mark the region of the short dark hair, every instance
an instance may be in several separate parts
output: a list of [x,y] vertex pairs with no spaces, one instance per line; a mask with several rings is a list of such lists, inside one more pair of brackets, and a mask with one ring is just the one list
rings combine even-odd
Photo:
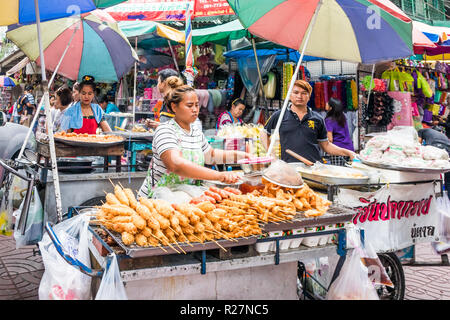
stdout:
[[228,111],[230,111],[232,107],[232,106],[236,106],[240,104],[242,104],[246,107],[245,102],[243,99],[238,98],[234,100],[233,100],[231,104],[227,108]]
[[98,101],[100,104],[105,102],[108,103],[110,102],[110,100],[107,95],[103,95],[99,97]]
[[70,104],[73,100],[72,99],[72,91],[67,87],[60,87],[55,93],[59,98],[61,102],[61,105],[66,106]]
[[179,76],[179,74],[176,70],[172,69],[164,69],[158,72],[158,76],[161,80],[161,82],[165,81],[168,78],[172,76]]
[[25,86],[25,91],[32,91],[33,90],[33,86],[29,84]]

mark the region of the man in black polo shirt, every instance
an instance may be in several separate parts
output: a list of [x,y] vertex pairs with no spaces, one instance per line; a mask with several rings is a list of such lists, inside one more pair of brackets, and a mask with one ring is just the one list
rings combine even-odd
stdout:
[[[313,162],[322,160],[320,156],[319,147],[324,151],[332,155],[348,156],[352,160],[356,154],[352,151],[336,146],[328,141],[326,127],[323,118],[317,113],[313,111],[307,106],[312,90],[308,82],[301,80],[296,80],[290,98],[290,102],[284,115],[279,131],[280,135],[281,153],[281,159],[287,162],[298,162],[298,160],[286,153],[287,148]],[[267,151],[269,142],[269,137],[275,129],[281,112],[281,109],[273,114],[266,124],[265,129],[260,136],[263,144]]]

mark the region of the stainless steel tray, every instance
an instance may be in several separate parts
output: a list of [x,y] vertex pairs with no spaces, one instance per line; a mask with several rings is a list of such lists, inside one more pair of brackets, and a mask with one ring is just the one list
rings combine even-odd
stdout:
[[55,137],[54,140],[57,142],[63,143],[63,144],[72,146],[81,147],[108,147],[122,144],[124,143],[125,139],[120,140],[122,141],[106,142],[93,142],[77,141]]
[[108,134],[119,136],[120,136],[126,139],[143,140],[148,140],[152,141],[154,136],[154,133],[146,132],[129,132],[115,131],[113,132],[109,132]]
[[[160,256],[174,254],[178,253],[168,246],[156,247],[140,247],[134,244],[129,246],[127,246],[122,242],[120,234],[113,231],[109,230],[103,226],[99,226],[104,230],[112,237],[125,252],[128,256],[132,258],[156,256]],[[186,243],[178,243],[181,248],[187,253],[214,249],[218,249],[222,250],[215,242],[209,241],[202,243],[191,243],[192,247]],[[219,244],[225,248],[255,244],[257,239],[256,235],[248,238],[236,238],[237,241],[225,240],[216,240],[218,244]],[[170,244],[180,252],[181,250],[174,244]]]
[[307,218],[300,212],[291,220],[284,222],[270,223],[262,225],[261,229],[265,232],[279,231],[284,230],[291,230],[306,227],[311,227],[327,225],[339,223],[343,223],[348,222],[352,220],[355,213],[351,208],[348,208],[341,205],[332,204],[329,209],[324,215],[317,217],[313,217]]
[[379,163],[372,162],[364,160],[361,159],[361,162],[366,165],[382,169],[401,171],[405,172],[426,173],[442,173],[449,172],[450,168],[446,169],[430,168],[416,168],[399,166],[395,165],[391,165]]
[[305,185],[303,184],[294,186],[290,185],[282,184],[271,179],[264,175],[262,175],[262,179],[263,178],[271,183],[275,184],[282,187],[295,189],[299,189],[303,187]]
[[[369,183],[369,179],[368,175],[363,178],[350,178],[336,177],[324,175],[315,174],[307,171],[307,167],[301,163],[289,163],[292,165],[299,171],[303,178],[309,179],[307,181],[308,186],[315,187],[321,189],[327,189],[327,185],[363,185]],[[343,172],[355,173],[356,172],[362,173],[361,170],[340,166],[327,165]],[[309,181],[310,180],[315,181],[316,183]]]

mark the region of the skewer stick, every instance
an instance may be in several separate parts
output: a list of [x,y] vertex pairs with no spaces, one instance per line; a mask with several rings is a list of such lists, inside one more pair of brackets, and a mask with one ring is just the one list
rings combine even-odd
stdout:
[[215,243],[222,249],[226,252],[227,252],[227,250],[215,240],[213,239],[211,240]]
[[115,186],[111,179],[109,177],[108,179],[112,185],[114,188]]
[[121,188],[124,189],[124,188],[120,181],[118,183]]
[[187,253],[183,250],[173,236],[170,240],[175,243],[178,248],[185,254]]
[[160,249],[167,253],[169,252],[167,250],[163,248],[164,247],[160,245],[162,244],[158,244],[158,247],[160,247]]
[[169,226],[168,228],[172,231],[177,235],[179,235],[179,233],[177,232]]

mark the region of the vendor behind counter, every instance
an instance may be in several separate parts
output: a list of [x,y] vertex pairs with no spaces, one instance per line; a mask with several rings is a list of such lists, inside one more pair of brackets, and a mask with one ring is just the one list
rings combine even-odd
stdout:
[[94,77],[90,76],[84,76],[80,85],[80,101],[69,107],[65,112],[61,120],[61,130],[68,132],[72,132],[80,134],[84,133],[91,134],[96,134],[98,127],[104,132],[111,132],[111,128],[105,120],[104,117],[104,111],[98,104],[92,103],[95,96],[96,85]]

